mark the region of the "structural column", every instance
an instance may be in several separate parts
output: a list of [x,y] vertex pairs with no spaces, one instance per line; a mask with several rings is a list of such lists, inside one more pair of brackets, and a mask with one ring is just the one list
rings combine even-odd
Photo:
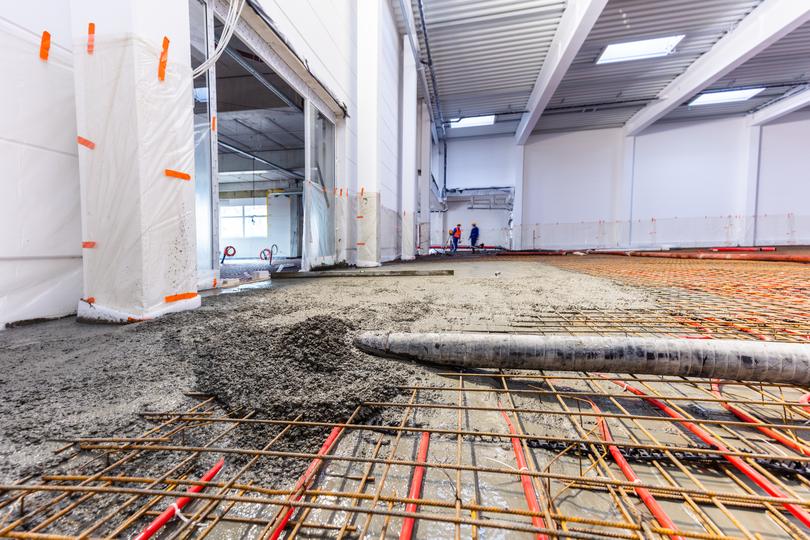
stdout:
[[403,36],[401,110],[400,114],[401,122],[401,161],[401,224],[401,260],[411,260],[415,258],[417,232],[416,228],[417,188],[417,162],[416,157],[417,135],[417,79],[416,64],[407,36]]
[[756,242],[756,235],[758,204],[761,141],[762,127],[758,125],[751,125],[748,130],[745,189],[745,205],[741,225],[744,229],[738,232],[739,243],[746,246],[753,246]]
[[154,317],[168,312],[194,308],[200,304],[196,283],[193,110],[188,3],[157,0],[122,0],[114,2],[91,0],[71,0],[71,23],[74,40],[74,67],[81,196],[84,297],[78,306],[78,317],[119,322]]
[[355,220],[357,234],[356,243],[356,266],[361,267],[379,266],[381,261],[380,250],[380,165],[379,119],[380,95],[380,60],[381,2],[357,2],[357,27],[363,30],[357,34],[357,86],[358,90],[357,109],[357,143],[358,149],[357,182]]
[[419,153],[418,184],[419,218],[418,236],[419,242],[419,254],[428,255],[430,244],[431,217],[430,213],[431,183],[431,122],[427,104],[423,100],[420,105],[419,140]]
[[512,214],[512,221],[511,225],[512,231],[512,235],[510,249],[523,249],[523,213],[524,177],[524,145],[517,145],[515,152],[515,174],[514,183],[515,187]]

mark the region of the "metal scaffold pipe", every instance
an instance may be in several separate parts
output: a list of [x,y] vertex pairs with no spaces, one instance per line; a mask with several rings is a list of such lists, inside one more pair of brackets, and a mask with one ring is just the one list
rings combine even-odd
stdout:
[[358,348],[372,355],[414,360],[449,366],[472,368],[534,369],[540,370],[622,373],[699,377],[805,385],[810,384],[810,345],[759,341],[670,339],[629,337],[505,335],[472,333],[401,333],[367,332],[356,337],[355,343]]

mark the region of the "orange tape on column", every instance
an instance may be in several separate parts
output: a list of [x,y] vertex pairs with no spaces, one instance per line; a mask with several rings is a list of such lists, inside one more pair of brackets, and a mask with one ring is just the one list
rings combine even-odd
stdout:
[[181,293],[167,296],[164,298],[165,302],[169,303],[197,297],[199,293],[193,292],[187,292],[185,293]]
[[77,142],[78,144],[86,147],[91,150],[95,148],[95,143],[91,141],[90,140],[80,136],[77,136]]
[[88,25],[88,27],[87,54],[92,55],[94,51],[95,33],[95,23],[91,22]]
[[86,249],[95,248],[96,246],[96,242],[94,241],[83,241],[82,244],[82,248],[88,248]]
[[362,186],[359,194],[360,197],[363,197],[364,195],[365,190]]
[[216,278],[213,278],[212,287],[216,288],[218,282]]
[[51,41],[51,34],[47,31],[43,31],[41,37],[41,42],[39,54],[40,59],[44,61],[48,60]]
[[216,131],[217,129],[217,118],[214,114],[211,119],[211,131]]
[[165,169],[164,173],[167,177],[171,177],[187,181],[191,180],[191,176],[188,174],[183,172],[170,169]]
[[162,50],[160,56],[158,68],[158,79],[163,82],[165,79],[166,66],[168,57],[168,49],[170,41],[168,37],[164,36],[162,44]]
[[364,242],[357,242],[356,245],[359,246],[364,246],[367,244]]
[[82,298],[81,300],[89,304],[94,304],[96,300],[95,298],[91,296],[92,297]]

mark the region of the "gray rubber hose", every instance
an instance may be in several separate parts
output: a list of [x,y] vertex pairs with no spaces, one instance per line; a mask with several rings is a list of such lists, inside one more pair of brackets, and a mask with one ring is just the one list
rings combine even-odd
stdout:
[[699,377],[805,385],[810,384],[810,345],[759,341],[669,339],[656,338],[584,336],[580,337],[466,333],[390,333],[368,332],[358,336],[354,342],[358,348],[373,355],[415,360],[448,366],[474,368],[532,369],[558,371],[582,371]]

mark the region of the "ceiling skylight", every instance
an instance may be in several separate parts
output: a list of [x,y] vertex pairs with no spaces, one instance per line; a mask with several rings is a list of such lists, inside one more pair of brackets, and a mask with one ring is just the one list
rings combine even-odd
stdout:
[[461,128],[490,125],[494,124],[495,118],[494,114],[485,116],[470,117],[457,119],[451,119],[449,127],[452,129],[457,128]]
[[745,89],[727,90],[706,92],[701,94],[689,103],[689,106],[696,106],[716,104],[743,101],[747,100],[755,96],[765,89],[762,87]]
[[665,37],[613,44],[608,45],[599,58],[596,63],[602,64],[652,58],[664,56],[671,54],[677,44],[686,36],[682,35],[674,35]]

